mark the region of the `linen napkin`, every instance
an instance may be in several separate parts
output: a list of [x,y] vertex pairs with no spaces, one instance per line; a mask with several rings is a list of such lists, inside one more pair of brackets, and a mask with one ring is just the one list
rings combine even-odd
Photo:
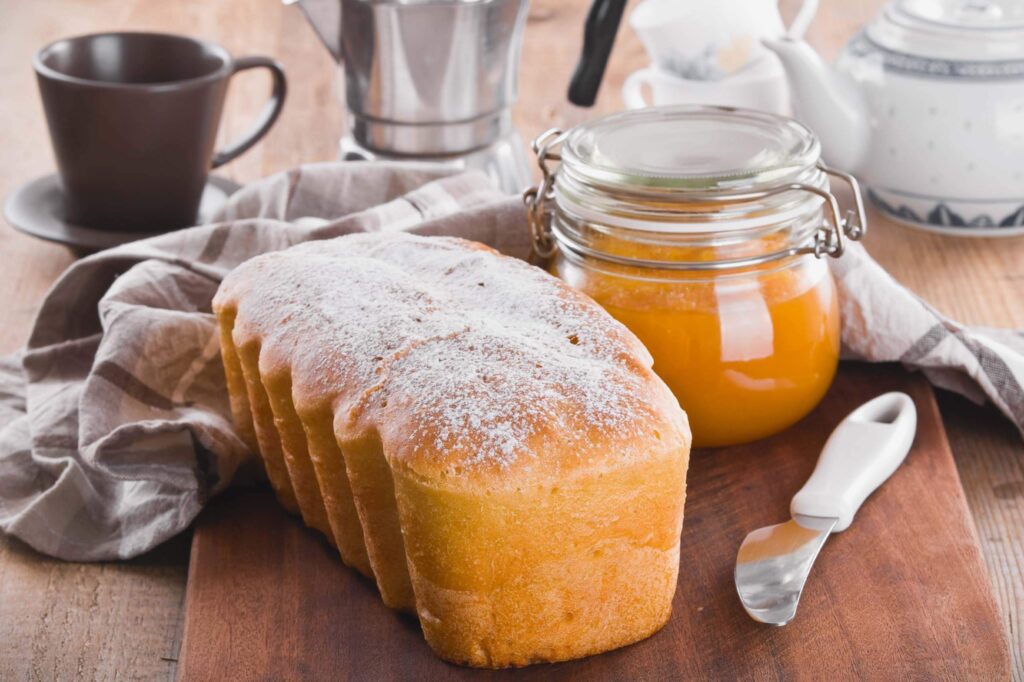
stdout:
[[[364,231],[404,230],[429,235],[455,235],[487,243],[505,253],[524,258],[530,254],[529,237],[522,200],[499,193],[480,173],[450,174],[441,167],[357,162],[306,166],[265,179],[236,193],[213,223],[118,247],[78,261],[57,281],[44,300],[24,351],[0,360],[0,528],[46,554],[70,560],[101,560],[136,556],[186,528],[208,499],[236,480],[259,474],[256,460],[232,430],[211,300],[224,274],[247,258],[305,241]],[[891,279],[857,244],[843,258],[833,261],[845,322],[843,336],[845,356],[878,361],[899,361],[924,371],[937,384],[979,399],[987,397],[1024,429],[1024,334],[1007,330],[966,329],[941,316]]]

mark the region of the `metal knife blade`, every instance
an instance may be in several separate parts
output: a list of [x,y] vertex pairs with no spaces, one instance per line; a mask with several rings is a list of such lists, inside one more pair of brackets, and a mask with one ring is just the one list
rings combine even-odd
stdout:
[[799,516],[800,523],[794,520],[756,530],[747,535],[739,549],[735,571],[735,581],[740,601],[747,612],[755,621],[780,626],[787,624],[795,615],[800,597],[811,568],[821,548],[840,519]]

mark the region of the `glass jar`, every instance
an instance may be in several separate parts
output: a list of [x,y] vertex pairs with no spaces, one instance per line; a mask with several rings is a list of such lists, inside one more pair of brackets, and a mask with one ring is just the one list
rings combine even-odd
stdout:
[[[824,256],[841,257],[845,238],[858,239],[864,231],[864,211],[857,183],[851,176],[826,168],[820,160],[820,145],[812,133],[796,121],[766,113],[717,107],[657,107],[611,115],[564,131],[548,131],[533,144],[545,176],[541,185],[526,192],[535,251],[561,279],[591,296],[637,335],[652,354],[655,370],[673,391],[689,417],[695,446],[716,446],[746,442],[774,434],[802,418],[822,399],[835,374],[840,350],[840,320],[835,288]],[[843,217],[827,176],[840,177],[851,185],[856,208]]]

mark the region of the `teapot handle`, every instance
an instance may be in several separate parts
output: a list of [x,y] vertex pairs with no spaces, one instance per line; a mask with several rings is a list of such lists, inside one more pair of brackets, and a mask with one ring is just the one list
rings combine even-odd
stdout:
[[819,0],[804,0],[800,8],[789,27],[786,33],[787,36],[795,40],[801,40],[815,16],[819,5]]
[[568,98],[571,103],[587,108],[594,104],[624,11],[626,0],[594,0],[586,18],[581,55],[569,84]]

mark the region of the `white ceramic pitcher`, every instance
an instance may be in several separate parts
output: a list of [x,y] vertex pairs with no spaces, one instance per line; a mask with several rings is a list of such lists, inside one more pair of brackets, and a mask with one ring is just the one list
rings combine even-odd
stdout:
[[779,12],[777,0],[645,0],[630,13],[630,23],[644,45],[653,64],[661,70],[690,80],[719,80],[739,71],[768,55],[762,45],[761,40],[781,37],[784,33],[796,38],[803,36],[817,9],[818,0],[805,0],[787,32]]

